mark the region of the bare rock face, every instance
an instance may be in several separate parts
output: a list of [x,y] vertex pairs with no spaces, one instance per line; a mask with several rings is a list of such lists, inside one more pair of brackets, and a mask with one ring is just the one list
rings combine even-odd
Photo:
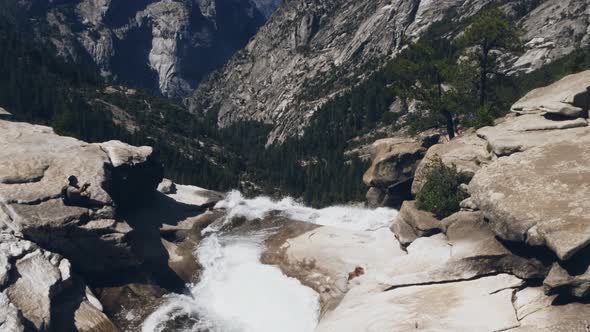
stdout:
[[590,71],[585,71],[580,73],[569,75],[558,81],[548,86],[532,90],[512,106],[511,111],[519,113],[545,113],[559,115],[571,118],[588,117],[588,111],[590,108]]
[[589,19],[590,15],[588,4],[585,0],[567,0],[563,1],[545,1],[541,3],[524,17],[520,22],[525,32],[523,38],[526,44],[525,53],[519,57],[513,65],[513,71],[519,71],[530,72],[570,53],[577,47],[583,48],[590,45],[588,34],[590,28]]
[[97,65],[103,75],[159,92],[168,97],[179,98],[187,96],[201,79],[214,70],[220,67],[238,50],[243,47],[280,3],[275,0],[240,1],[198,0],[169,1],[165,0],[72,0],[65,4],[61,1],[45,1],[46,20],[53,30],[52,42],[62,56],[80,61],[90,61]]
[[[72,138],[56,136],[51,128],[21,123],[0,121],[0,220],[4,227],[20,233],[44,248],[57,252],[69,258],[79,269],[96,277],[135,267],[141,263],[129,248],[128,237],[132,229],[129,224],[117,217],[116,210],[124,210],[143,200],[153,192],[162,177],[162,168],[152,157],[151,147],[135,148],[119,142],[109,142],[101,144],[89,144]],[[89,183],[90,200],[80,205],[66,205],[62,197],[62,191],[70,175],[78,176],[80,184]]]
[[508,156],[514,153],[525,151],[534,147],[540,146],[550,142],[572,141],[584,136],[589,132],[587,120],[582,118],[567,120],[553,121],[539,114],[530,114],[521,116],[508,116],[497,126],[480,128],[477,132],[479,136],[487,141],[488,149],[496,156]]
[[469,187],[472,198],[489,220],[493,230],[504,240],[524,242],[534,246],[543,245],[548,247],[562,260],[567,260],[580,250],[590,244],[590,222],[588,218],[590,207],[586,198],[589,192],[590,170],[587,165],[590,157],[589,144],[590,138],[587,134],[572,137],[560,142],[547,144],[500,159],[478,172]]
[[53,330],[110,331],[118,330],[102,311],[101,305],[83,283],[74,276],[69,261],[60,255],[43,250],[31,242],[22,239],[11,233],[5,232],[0,232],[0,261],[4,267],[0,271],[0,286],[3,290],[0,294],[0,326],[7,331],[24,331],[24,325],[39,331]]
[[[263,257],[263,262],[277,265],[286,273],[319,292],[322,302],[322,315],[317,331],[346,331],[350,330],[373,331],[414,331],[418,329],[438,331],[488,331],[515,328],[521,326],[513,302],[513,294],[525,286],[525,280],[538,280],[547,274],[549,267],[534,259],[517,256],[499,242],[484,220],[482,214],[477,212],[460,212],[440,222],[443,233],[415,239],[405,250],[400,249],[400,244],[387,229],[357,232],[328,227],[313,227],[309,229],[302,225],[293,225],[297,231],[286,232],[266,244],[268,248]],[[534,324],[550,324],[542,316]],[[554,299],[543,294],[536,300],[541,301]]]
[[546,296],[543,291],[543,287],[529,287],[514,293],[514,305],[520,325],[512,331],[519,331],[517,332],[534,331],[550,332],[555,331],[576,331],[585,332],[588,328],[590,323],[588,319],[590,312],[590,306],[582,303],[572,303],[560,305],[551,305],[556,296]]
[[406,137],[396,137],[377,140],[371,147],[371,156],[372,162],[371,166],[365,173],[363,177],[363,181],[370,189],[367,195],[367,199],[370,207],[389,206],[398,206],[405,200],[410,198],[410,192],[409,187],[413,180],[415,171],[426,152],[428,147],[437,142],[440,136],[438,133],[429,133],[416,138]]
[[5,108],[0,107],[0,120],[9,120],[12,116],[13,115],[4,109]]
[[392,224],[391,229],[402,245],[407,245],[417,238],[425,236],[429,236],[434,234],[439,233],[443,230],[443,224],[430,213],[417,209],[415,205],[415,201],[405,201],[402,205],[399,214]]
[[[235,55],[226,67],[201,85],[190,99],[190,109],[194,112],[218,112],[218,123],[223,127],[239,121],[253,120],[273,125],[274,129],[268,139],[268,143],[279,142],[303,132],[314,112],[327,100],[348,86],[337,84],[325,86],[326,77],[344,78],[348,82],[359,82],[368,75],[365,65],[371,62],[394,57],[399,51],[404,38],[417,39],[434,23],[450,17],[457,22],[469,18],[491,2],[486,0],[415,1],[407,0],[393,2],[385,0],[373,1],[334,0],[330,1],[297,0],[286,1],[242,51]],[[570,0],[562,2],[547,1],[528,9],[518,23],[524,27],[524,42],[528,44],[527,53],[514,58],[507,71],[532,71],[573,51],[576,45],[588,45],[588,6],[585,0]],[[513,14],[522,1],[508,1],[503,3],[503,9]]]

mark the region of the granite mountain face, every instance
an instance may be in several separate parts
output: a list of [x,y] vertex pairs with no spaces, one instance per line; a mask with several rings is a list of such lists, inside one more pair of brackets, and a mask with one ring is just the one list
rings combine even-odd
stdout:
[[272,125],[274,129],[268,138],[268,143],[281,142],[290,137],[301,134],[318,107],[335,95],[363,80],[375,67],[375,62],[395,57],[406,40],[416,40],[433,24],[447,20],[454,28],[449,38],[459,35],[466,20],[487,5],[497,3],[506,11],[520,18],[518,22],[524,31],[523,39],[527,50],[520,56],[506,56],[506,73],[530,72],[573,51],[577,47],[590,45],[589,28],[590,6],[585,0],[549,1],[511,1],[463,0],[428,1],[404,0],[395,1],[385,0],[364,1],[342,0],[317,1],[313,0],[290,0],[285,3],[247,45],[220,71],[197,89],[190,102],[191,112],[218,112],[218,124],[224,126],[241,121],[260,121]]
[[95,64],[104,76],[118,82],[160,93],[165,96],[177,99],[187,96],[207,74],[220,67],[238,50],[243,47],[279,4],[278,1],[204,0],[159,1],[153,0],[126,1],[122,0],[63,0],[65,1],[24,2],[25,6],[37,14],[52,34],[50,40],[62,57],[79,62],[83,60]]

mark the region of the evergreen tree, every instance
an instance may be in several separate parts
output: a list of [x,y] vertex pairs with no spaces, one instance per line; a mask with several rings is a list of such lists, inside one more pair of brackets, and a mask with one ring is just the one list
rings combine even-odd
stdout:
[[460,44],[465,48],[472,47],[476,47],[477,51],[476,58],[479,68],[479,103],[481,107],[485,107],[489,75],[496,73],[498,62],[498,57],[491,51],[512,52],[520,51],[522,48],[522,43],[519,37],[520,32],[506,14],[496,7],[484,10],[474,18],[472,23],[468,26],[460,40]]

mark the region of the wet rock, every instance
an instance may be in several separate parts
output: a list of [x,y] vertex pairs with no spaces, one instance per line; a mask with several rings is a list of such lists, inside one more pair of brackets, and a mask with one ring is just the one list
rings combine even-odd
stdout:
[[519,325],[512,303],[512,290],[522,285],[521,279],[501,273],[501,275],[485,277],[476,280],[432,285],[405,287],[384,292],[377,287],[358,287],[351,290],[336,309],[320,321],[317,331],[362,331],[366,330],[375,331],[414,331],[418,330],[445,331],[491,331],[508,330]]
[[351,282],[362,282],[363,279],[372,278],[379,272],[390,258],[405,254],[389,230],[383,229],[373,232],[358,232],[329,227],[319,227],[303,223],[294,223],[287,227],[285,231],[279,233],[266,242],[268,248],[263,255],[262,262],[279,266],[286,275],[296,278],[319,293],[322,306],[322,314],[335,307],[349,288],[348,274],[358,267],[363,267],[364,275],[354,278]]

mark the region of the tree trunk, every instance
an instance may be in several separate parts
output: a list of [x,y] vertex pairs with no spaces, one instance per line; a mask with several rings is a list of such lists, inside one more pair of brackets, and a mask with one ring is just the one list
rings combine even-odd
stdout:
[[485,106],[486,96],[487,81],[488,65],[488,55],[489,51],[486,47],[482,47],[482,53],[480,63],[481,70],[480,73],[480,105],[481,107]]
[[445,109],[444,111],[443,109],[443,115],[445,116],[446,120],[446,126],[448,135],[450,140],[452,140],[455,136],[455,131],[454,120],[451,112]]
[[443,105],[442,94],[443,96],[442,84],[442,80],[438,72],[437,73],[437,77],[438,91],[439,103],[444,106],[443,107],[441,111],[442,115],[445,117],[446,121],[446,126],[448,135],[450,140],[452,140],[455,136],[455,131],[454,122],[452,114],[446,107],[446,105]]

